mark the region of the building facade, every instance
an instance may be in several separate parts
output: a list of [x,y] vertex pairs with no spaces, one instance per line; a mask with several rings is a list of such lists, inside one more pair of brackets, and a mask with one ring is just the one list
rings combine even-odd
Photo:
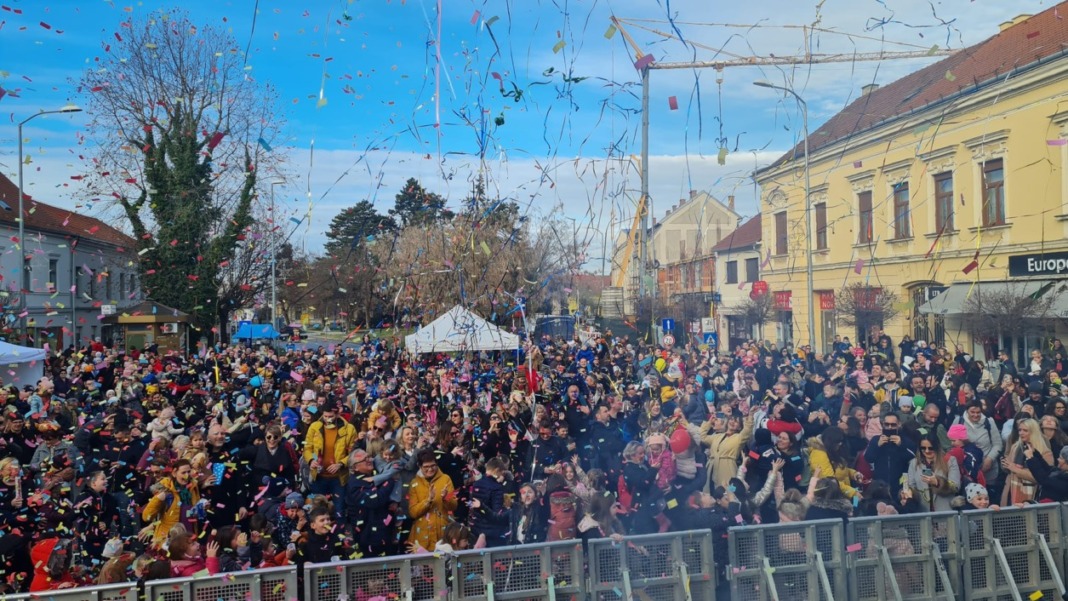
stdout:
[[[0,282],[2,303],[6,308],[4,330],[12,330],[11,341],[39,347],[47,343],[53,348],[63,348],[72,344],[84,345],[96,338],[107,339],[111,337],[110,327],[102,323],[102,317],[140,303],[142,295],[138,278],[138,264],[134,240],[103,221],[44,203],[27,195],[23,196],[25,243],[18,239],[18,185],[0,174]],[[19,307],[20,290],[25,298],[25,306]],[[25,253],[26,269],[22,270],[21,253]]]
[[762,331],[761,325],[775,327],[775,339],[782,338],[781,320],[763,324],[756,323],[745,310],[754,292],[754,284],[760,280],[761,260],[762,219],[759,214],[748,220],[712,248],[716,266],[715,291],[718,295],[715,305],[715,322],[720,341],[728,348],[735,348],[746,340],[762,338],[767,330]]
[[[762,275],[771,291],[791,298],[794,346],[806,343],[810,306],[817,322],[815,347],[825,350],[835,334],[864,338],[882,326],[896,343],[905,335],[939,344],[958,345],[982,358],[994,347],[1011,348],[1015,356],[1055,335],[1056,319],[1038,325],[1043,332],[979,340],[966,326],[970,297],[987,289],[1025,280],[1054,280],[1053,294],[1060,294],[1065,270],[1039,270],[1031,274],[1011,266],[1068,253],[1068,56],[1063,49],[1068,33],[1059,18],[1068,8],[1064,3],[1034,16],[1022,16],[1005,24],[995,36],[881,88],[870,90],[809,135],[811,210],[806,224],[804,158],[801,144],[755,176],[761,189],[762,228],[770,259]],[[895,296],[885,319],[868,317],[861,327],[843,313],[841,291],[854,285],[864,290],[852,309],[875,309],[883,292]],[[809,291],[804,270],[811,260],[815,283]],[[811,237],[812,255],[806,254],[806,237]]]

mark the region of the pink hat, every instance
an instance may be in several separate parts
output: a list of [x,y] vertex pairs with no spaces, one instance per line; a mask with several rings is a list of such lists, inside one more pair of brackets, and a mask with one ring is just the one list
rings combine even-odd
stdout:
[[961,441],[968,440],[968,434],[966,426],[963,424],[954,424],[948,429],[947,437],[951,440],[957,440]]

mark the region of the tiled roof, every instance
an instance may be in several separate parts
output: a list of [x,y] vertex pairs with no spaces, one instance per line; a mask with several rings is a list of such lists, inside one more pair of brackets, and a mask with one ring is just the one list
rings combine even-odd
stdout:
[[[38,231],[67,236],[75,236],[128,249],[135,247],[136,240],[98,219],[44,203],[24,193],[24,209],[27,213],[24,226],[28,232]],[[0,208],[0,224],[18,227],[18,185],[0,173],[0,200],[8,206]]]
[[[812,133],[809,141],[812,152],[836,142],[869,130],[893,118],[924,108],[929,108],[975,91],[986,85],[1005,78],[1008,74],[1036,67],[1066,53],[1068,40],[1068,2],[1062,2],[1036,15],[1023,19],[990,38],[858,98]],[[773,168],[791,159],[804,156],[803,145],[799,144],[764,170]]]
[[733,232],[727,236],[712,248],[712,252],[724,252],[749,248],[762,241],[761,215],[758,214],[741,225]]

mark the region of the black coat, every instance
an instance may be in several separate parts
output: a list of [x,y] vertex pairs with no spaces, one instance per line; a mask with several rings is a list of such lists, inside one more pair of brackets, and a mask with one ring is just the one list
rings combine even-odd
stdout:
[[500,546],[506,544],[509,536],[510,514],[504,503],[505,490],[503,485],[492,477],[485,476],[471,484],[471,499],[479,502],[479,508],[472,508],[469,514],[472,532],[475,536],[485,534],[487,546],[491,547]]
[[345,487],[346,503],[346,521],[353,530],[357,546],[365,557],[385,555],[389,550],[388,546],[393,537],[394,524],[389,507],[391,502],[390,498],[397,481],[391,478],[377,486],[368,478],[358,477],[354,474],[349,477]]
[[298,547],[298,563],[323,563],[330,562],[334,556],[345,560],[342,544],[337,535],[331,532],[324,535],[319,535],[314,532],[309,532],[306,541]]
[[901,475],[908,473],[909,463],[915,456],[913,450],[903,445],[897,445],[889,442],[879,447],[879,436],[871,439],[864,453],[865,459],[871,467],[873,479],[885,481],[889,485],[895,499],[901,489]]

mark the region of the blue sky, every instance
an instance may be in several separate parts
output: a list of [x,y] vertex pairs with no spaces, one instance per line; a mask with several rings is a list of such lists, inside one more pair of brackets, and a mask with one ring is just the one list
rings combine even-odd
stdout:
[[[810,41],[819,52],[840,52],[960,47],[994,35],[1001,20],[1051,7],[1049,0],[942,0],[763,0],[751,4],[700,0],[443,0],[438,40],[438,0],[259,0],[220,2],[181,2],[194,22],[231,31],[242,53],[247,45],[250,75],[280,89],[279,111],[286,119],[287,184],[278,189],[288,216],[312,215],[294,238],[310,252],[321,250],[326,224],[341,209],[361,199],[372,199],[383,213],[404,180],[412,175],[456,203],[469,188],[471,178],[482,169],[498,195],[515,199],[533,215],[560,213],[573,217],[595,237],[629,225],[640,182],[627,158],[639,152],[639,87],[631,51],[619,33],[607,37],[611,14],[656,30],[681,34],[686,44],[634,26],[626,26],[636,41],[659,61],[709,60],[729,55],[798,55],[804,46],[802,30],[774,26],[811,25],[848,34],[816,33]],[[775,92],[750,85],[758,78],[792,86],[807,99],[813,128],[857,96],[865,83],[886,83],[934,60],[822,64],[807,68],[726,68],[719,83],[714,70],[654,71],[650,117],[654,214],[661,215],[691,189],[706,189],[721,198],[734,194],[743,217],[757,210],[750,172],[788,149],[801,133],[796,105]],[[86,104],[72,83],[112,39],[122,21],[175,5],[151,0],[0,1],[0,86],[10,93],[0,99],[0,171],[13,178],[17,168],[15,123],[36,112],[71,102]],[[43,201],[110,216],[106,204],[90,202],[71,177],[87,170],[81,156],[92,150],[78,144],[87,115],[39,118],[25,128],[27,191]],[[715,163],[721,138],[730,150],[725,166]],[[762,25],[758,28],[711,26],[707,23]]]

